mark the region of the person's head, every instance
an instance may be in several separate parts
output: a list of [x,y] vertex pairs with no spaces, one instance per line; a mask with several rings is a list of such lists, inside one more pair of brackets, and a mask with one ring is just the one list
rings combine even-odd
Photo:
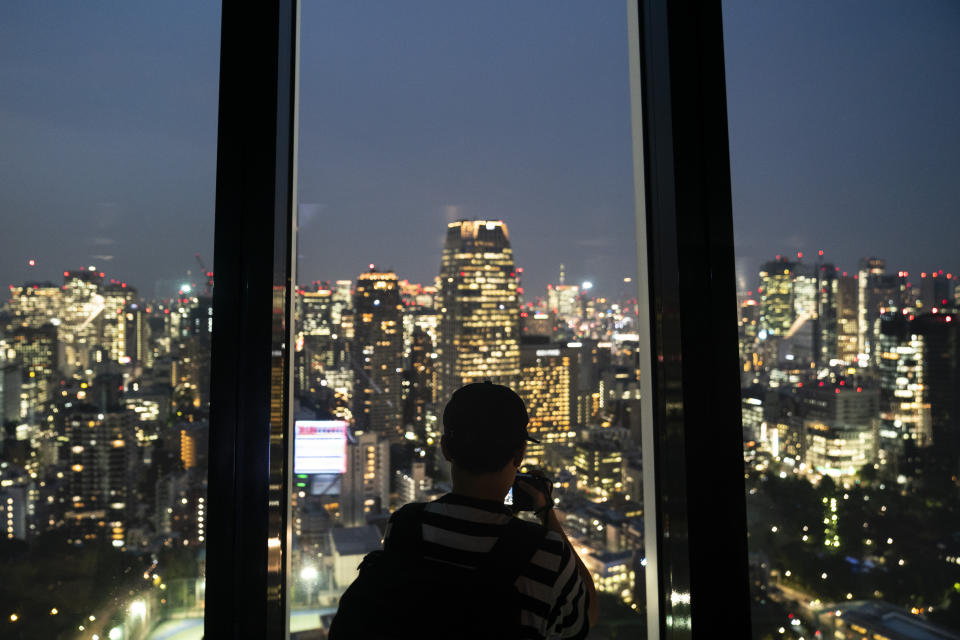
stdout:
[[443,413],[443,435],[440,443],[445,458],[451,462],[455,492],[471,486],[484,487],[494,494],[500,491],[505,495],[523,458],[527,440],[535,441],[527,434],[528,415],[522,399],[508,387],[488,382],[467,384],[453,393]]

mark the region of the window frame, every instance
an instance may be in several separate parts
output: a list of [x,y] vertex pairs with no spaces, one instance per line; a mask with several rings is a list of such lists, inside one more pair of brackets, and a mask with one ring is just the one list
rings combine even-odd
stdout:
[[[641,372],[648,639],[705,637],[720,628],[731,637],[750,637],[750,612],[736,323],[733,234],[721,13],[721,3],[627,0],[640,298]],[[273,0],[262,3],[223,3],[215,240],[214,334],[212,338],[209,497],[205,637],[289,637],[290,457],[292,297],[295,291],[297,136],[297,71],[299,60],[299,1]]]

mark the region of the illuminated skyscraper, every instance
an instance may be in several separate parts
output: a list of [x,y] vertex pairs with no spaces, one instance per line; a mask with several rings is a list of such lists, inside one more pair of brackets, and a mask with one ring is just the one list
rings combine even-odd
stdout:
[[521,373],[516,389],[526,405],[530,421],[528,429],[532,436],[540,440],[540,444],[528,443],[525,463],[535,466],[543,466],[545,449],[553,445],[571,445],[575,436],[577,376],[579,365],[577,349],[561,344],[551,343],[547,340],[525,339],[521,349]]
[[856,363],[858,351],[858,293],[857,288],[858,280],[844,272],[841,277],[837,279],[837,324],[838,358],[849,364]]
[[331,315],[333,308],[333,291],[322,287],[315,291],[299,290],[296,298],[298,309],[299,331],[306,335],[331,335],[337,332],[333,325]]
[[12,288],[9,305],[9,309],[12,316],[10,326],[32,327],[36,328],[49,323],[59,323],[63,312],[63,293],[61,288],[47,282],[45,283],[28,283],[24,286]]
[[359,276],[354,296],[354,337],[351,343],[351,364],[356,377],[355,393],[353,398],[355,427],[360,430],[370,430],[399,437],[401,433],[402,407],[402,372],[403,360],[402,307],[396,274],[392,272],[379,272],[372,269]]
[[435,361],[432,357],[434,347],[429,335],[417,326],[413,334],[409,357],[409,365],[405,375],[404,418],[404,426],[408,429],[412,426],[421,434],[427,416],[427,407],[432,403],[432,394],[433,366]]
[[367,516],[381,512],[389,507],[390,489],[390,444],[387,439],[372,431],[356,433],[356,437],[347,444],[346,472],[342,479],[342,519],[345,526],[357,526],[365,524]]
[[783,336],[788,332],[795,319],[794,282],[797,264],[783,259],[779,259],[762,265],[759,273],[760,283],[760,300],[759,331],[761,336]]
[[902,449],[904,440],[912,440],[918,446],[924,446],[930,443],[932,435],[930,404],[924,398],[926,369],[924,361],[925,352],[924,337],[912,331],[909,316],[893,312],[882,315],[880,322],[880,332],[876,338],[879,351],[878,370],[881,393],[881,423],[879,432],[882,449],[895,453]]
[[506,223],[498,220],[465,220],[449,223],[440,270],[441,289],[439,293],[441,319],[438,349],[438,408],[444,405],[452,392],[465,383],[488,380],[514,387],[520,372],[519,333],[519,306],[516,271]]
[[120,547],[125,545],[128,512],[135,506],[131,503],[133,486],[132,477],[136,460],[131,415],[123,412],[103,413],[98,407],[83,404],[63,408],[57,415],[60,446],[60,458],[68,468],[66,480],[67,494],[70,500],[66,507],[65,518],[71,542],[78,543],[94,540],[102,536],[109,537],[113,546]]
[[[99,316],[100,338],[99,343],[105,350],[109,360],[115,362],[125,362],[129,361],[131,351],[137,351],[136,346],[127,344],[128,332],[127,324],[136,324],[136,314],[129,308],[131,304],[135,305],[137,298],[136,291],[131,287],[119,282],[112,282],[102,287],[103,309]],[[135,330],[132,335],[136,337]],[[128,311],[130,316],[128,321]]]
[[831,264],[822,264],[817,266],[817,323],[815,341],[815,357],[820,364],[824,365],[829,364],[830,360],[839,358],[838,297],[839,287],[836,268]]
[[876,349],[872,347],[875,340],[876,324],[881,314],[887,311],[897,311],[904,305],[906,294],[906,279],[904,273],[892,274],[885,274],[885,260],[877,258],[865,258],[860,261],[858,276],[858,353],[867,355],[875,362]]
[[105,309],[104,299],[100,292],[104,273],[96,271],[92,266],[86,269],[64,272],[63,303],[63,312],[61,330],[61,340],[64,344],[65,354],[65,364],[70,367],[89,368],[91,351],[98,340],[98,335],[100,331],[98,319]]
[[37,328],[21,327],[13,331],[9,337],[9,345],[15,354],[14,361],[19,367],[23,377],[22,383],[35,391],[30,396],[28,411],[37,411],[42,403],[49,401],[59,374],[58,329],[54,326],[49,324]]

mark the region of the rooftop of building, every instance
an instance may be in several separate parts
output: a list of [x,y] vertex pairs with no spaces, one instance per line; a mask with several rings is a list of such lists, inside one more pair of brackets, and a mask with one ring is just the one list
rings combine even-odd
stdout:
[[847,625],[858,625],[875,634],[879,633],[891,640],[960,640],[960,636],[955,632],[911,614],[897,606],[883,601],[857,601],[838,606],[835,610],[840,612],[839,618]]

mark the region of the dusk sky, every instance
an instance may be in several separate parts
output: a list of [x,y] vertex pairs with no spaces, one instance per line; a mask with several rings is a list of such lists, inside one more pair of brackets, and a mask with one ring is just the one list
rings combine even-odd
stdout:
[[[602,293],[620,293],[624,276],[634,275],[632,151],[629,118],[625,2],[332,2],[303,2],[300,176],[301,196],[300,280],[353,278],[371,262],[397,270],[399,277],[429,283],[437,272],[445,222],[462,216],[506,219],[528,294],[539,294],[565,263],[569,281],[594,280]],[[891,2],[727,2],[724,14],[733,190],[739,271],[752,288],[758,263],[779,254],[825,250],[827,258],[852,271],[863,254],[885,257],[892,269],[960,271],[960,123],[960,4],[953,2]],[[195,252],[212,261],[220,3],[39,3],[15,0],[0,4],[0,279],[4,284],[46,279],[60,282],[62,270],[92,264],[132,283],[149,296],[196,271]]]

